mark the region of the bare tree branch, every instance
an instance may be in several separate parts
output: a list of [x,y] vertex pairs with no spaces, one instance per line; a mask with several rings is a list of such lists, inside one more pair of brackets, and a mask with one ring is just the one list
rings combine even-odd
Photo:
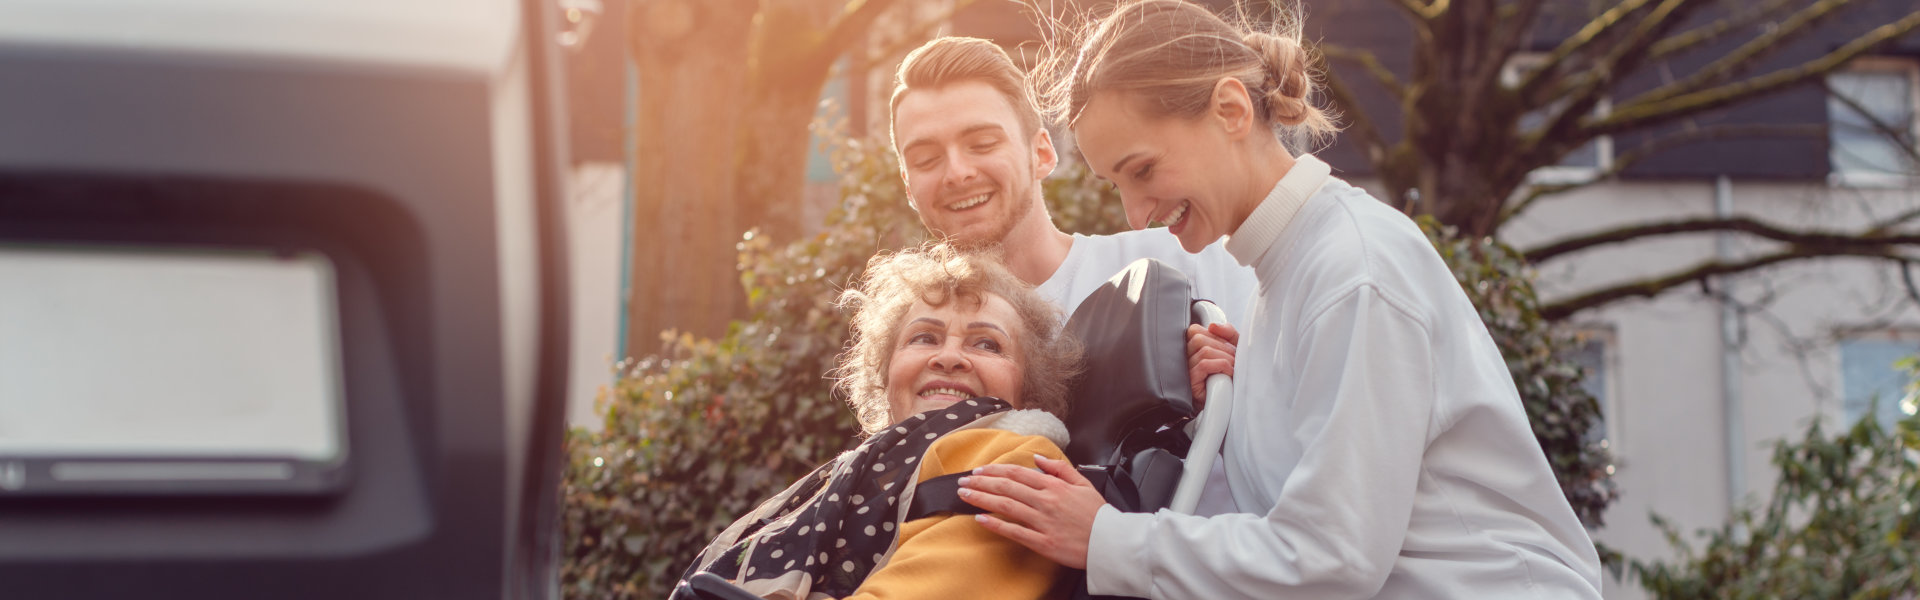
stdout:
[[1529,36],[1546,0],[1515,0],[1516,4],[1510,6],[1496,15],[1493,51],[1487,58],[1484,66],[1491,69],[1491,78],[1475,84],[1487,89],[1497,88],[1502,83],[1499,78],[1512,57],[1522,49],[1522,45]]
[[1390,146],[1368,113],[1345,83],[1332,71],[1325,68],[1322,58],[1321,72],[1325,73],[1324,82],[1324,90],[1338,112],[1347,134],[1358,139],[1365,151],[1364,153],[1373,164],[1379,165],[1384,163],[1386,153],[1390,152]]
[[1917,304],[1920,304],[1920,287],[1916,287],[1912,269],[1913,263],[1909,261],[1900,261],[1901,276],[1908,298]]
[[1575,80],[1571,87],[1563,86],[1557,96],[1568,104],[1551,118],[1547,125],[1523,141],[1521,151],[1523,156],[1533,156],[1540,160],[1563,155],[1565,150],[1577,147],[1595,138],[1580,125],[1590,118],[1594,108],[1612,87],[1616,77],[1637,69],[1650,49],[1650,42],[1662,36],[1686,18],[1698,4],[1689,5],[1689,0],[1663,0],[1623,39],[1609,52]]
[[1920,217],[1920,208],[1913,208],[1882,221],[1863,231],[1862,235],[1870,237],[1883,236],[1897,227],[1911,222]]
[[[1501,224],[1545,198],[1583,184],[1540,185],[1524,190],[1527,171],[1555,163],[1567,152],[1602,136],[1642,131],[1813,81],[1864,53],[1920,29],[1920,13],[1902,15],[1810,60],[1796,60],[1778,73],[1755,68],[1793,37],[1827,30],[1822,21],[1865,3],[1853,0],[1754,0],[1748,4],[1705,0],[1602,0],[1600,12],[1550,51],[1545,66],[1527,73],[1511,88],[1496,78],[1479,81],[1508,63],[1507,42],[1520,50],[1538,23],[1517,21],[1532,0],[1386,0],[1409,14],[1415,39],[1411,72],[1380,73],[1377,58],[1336,47],[1326,55],[1341,62],[1343,78],[1329,74],[1329,94],[1336,105],[1359,106],[1354,96],[1369,88],[1362,79],[1390,81],[1407,119],[1399,132],[1379,131],[1380,123],[1358,113],[1352,136],[1365,144],[1376,174],[1391,186],[1415,190],[1399,201],[1474,235],[1498,235]],[[1744,218],[1640,224],[1553,241],[1525,254],[1530,262],[1549,261],[1586,248],[1669,235],[1729,232],[1759,240],[1759,254],[1690,264],[1672,262],[1650,279],[1602,287],[1548,306],[1546,315],[1555,319],[1624,298],[1652,296],[1676,286],[1789,261],[1826,256],[1860,256],[1904,260],[1920,251],[1920,208],[1892,220],[1841,230],[1817,230]],[[1826,130],[1821,124],[1746,124],[1689,127],[1677,132],[1655,132],[1631,151],[1622,153],[1595,179],[1605,180],[1685,144],[1734,138],[1820,136]],[[1615,98],[1609,114],[1595,114],[1594,107],[1620,91],[1621,80],[1680,55],[1712,63],[1703,73],[1685,72],[1656,88],[1662,94]],[[1694,19],[1710,9],[1718,19]],[[1778,21],[1758,32],[1755,25]]]
[[1504,222],[1522,213],[1543,198],[1564,193],[1599,182],[1613,179],[1638,163],[1661,152],[1687,144],[1728,139],[1819,136],[1826,134],[1823,127],[1811,124],[1789,125],[1762,125],[1716,125],[1689,129],[1664,135],[1647,141],[1630,151],[1615,155],[1609,167],[1596,173],[1594,177],[1577,182],[1532,185],[1525,196],[1505,209],[1499,219]]
[[1651,298],[1673,288],[1696,283],[1715,276],[1736,274],[1794,260],[1824,257],[1852,256],[1907,261],[1913,260],[1894,253],[1891,248],[1884,246],[1872,248],[1852,247],[1826,248],[1795,246],[1785,251],[1736,262],[1708,261],[1672,274],[1618,285],[1593,291],[1561,301],[1550,303],[1540,309],[1542,317],[1550,321],[1561,321],[1578,312],[1629,298]]
[[1794,231],[1746,217],[1692,219],[1660,223],[1631,225],[1582,235],[1527,250],[1523,254],[1530,263],[1537,264],[1571,253],[1595,247],[1665,235],[1718,232],[1738,232],[1806,248],[1828,249],[1886,250],[1894,246],[1920,245],[1920,234],[1870,235],[1847,231]]
[[1721,82],[1739,74],[1759,60],[1784,48],[1787,41],[1809,33],[1821,22],[1851,4],[1854,0],[1817,0],[1815,3],[1797,12],[1788,19],[1679,81],[1667,84],[1636,97],[1635,102],[1654,102]]
[[1757,77],[1668,98],[1650,101],[1636,98],[1616,107],[1609,116],[1594,123],[1589,132],[1600,136],[1636,128],[1647,127],[1697,114],[1784,89],[1824,75],[1843,66],[1853,59],[1882,45],[1920,28],[1920,10],[1893,22],[1881,26],[1821,57],[1798,66]]
[[1450,5],[1450,0],[1434,0],[1430,3],[1423,3],[1419,0],[1387,0],[1392,4],[1406,12],[1411,16],[1421,20],[1431,20],[1444,14]]
[[1558,87],[1566,74],[1560,67],[1571,63],[1570,59],[1577,53],[1584,51],[1609,35],[1614,29],[1627,21],[1629,16],[1650,6],[1654,0],[1626,0],[1610,8],[1588,22],[1586,26],[1565,40],[1550,53],[1546,59],[1547,67],[1531,73],[1520,82],[1516,89],[1528,109],[1539,108],[1543,103],[1536,101],[1542,90]]
[[1744,15],[1732,15],[1664,39],[1654,45],[1649,59],[1659,60],[1720,39],[1731,32],[1748,28],[1762,20],[1776,16],[1785,9],[1805,0],[1768,0]]
[[1856,100],[1833,90],[1831,86],[1823,81],[1822,87],[1826,92],[1829,99],[1838,101],[1844,106],[1867,121],[1876,133],[1887,139],[1895,141],[1897,146],[1914,165],[1920,165],[1920,148],[1915,143],[1912,131],[1887,122],[1879,118]]
[[[1825,130],[1817,125],[1724,125],[1690,129],[1656,138],[1631,151],[1617,155],[1610,168],[1589,179],[1578,182],[1532,186],[1524,197],[1503,210],[1500,220],[1504,222],[1529,208],[1544,197],[1565,192],[1614,177],[1646,158],[1674,147],[1695,142],[1752,137],[1791,137],[1824,135]],[[1916,164],[1920,164],[1920,149],[1914,148],[1899,129],[1875,118],[1850,98],[1835,94],[1828,93],[1864,116],[1884,135],[1891,139],[1902,140],[1900,147]],[[1760,7],[1760,12],[1773,9],[1777,6]],[[1804,22],[1800,27],[1812,27]],[[1728,23],[1727,19],[1716,23]],[[1783,3],[1776,0],[1775,5]]]
[[850,0],[845,11],[830,25],[827,32],[809,53],[808,63],[830,64],[865,39],[873,24],[881,15],[897,4],[897,0]]
[[1452,18],[1442,20],[1455,32],[1451,36],[1460,43],[1459,56],[1452,62],[1461,70],[1455,75],[1463,81],[1460,87],[1466,94],[1460,99],[1466,104],[1481,104],[1491,101],[1492,97],[1504,93],[1501,77],[1508,61],[1528,33],[1542,3],[1538,0],[1521,0],[1519,5],[1505,4],[1497,0],[1456,0],[1450,11]]
[[[1404,101],[1406,97],[1406,89],[1397,76],[1381,62],[1373,52],[1366,50],[1355,50],[1332,44],[1320,44],[1318,48],[1321,55],[1328,59],[1347,61],[1362,67],[1372,78],[1386,89],[1388,93],[1398,101]],[[1323,62],[1320,72],[1329,74],[1329,79],[1333,71]]]
[[[954,4],[941,15],[915,24],[895,42],[866,56],[865,63],[871,65],[883,64],[888,58],[902,54],[923,43],[932,32],[941,26],[951,22],[955,15],[972,4],[976,0],[955,0]],[[1033,6],[1030,2],[1017,2],[1024,5]]]

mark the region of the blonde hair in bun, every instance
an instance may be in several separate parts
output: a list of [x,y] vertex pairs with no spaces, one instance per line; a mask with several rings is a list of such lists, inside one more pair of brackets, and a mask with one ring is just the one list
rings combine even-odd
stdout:
[[1128,92],[1152,115],[1191,118],[1204,114],[1210,104],[1215,83],[1226,76],[1238,79],[1251,95],[1257,119],[1273,128],[1285,142],[1300,138],[1322,140],[1337,130],[1332,116],[1316,104],[1318,93],[1310,56],[1301,43],[1296,17],[1268,29],[1232,24],[1202,7],[1183,0],[1129,0],[1121,2],[1112,12],[1048,41],[1049,57],[1035,74],[1042,114],[1069,127],[1095,95],[1106,91]]
[[1264,89],[1264,97],[1256,97],[1255,101],[1264,103],[1269,122],[1286,127],[1300,128],[1313,135],[1320,135],[1333,132],[1336,128],[1327,112],[1313,105],[1309,99],[1317,90],[1310,71],[1311,60],[1306,50],[1295,37],[1281,36],[1254,30],[1243,35],[1243,42],[1264,62],[1266,81],[1257,87],[1249,86],[1249,90]]

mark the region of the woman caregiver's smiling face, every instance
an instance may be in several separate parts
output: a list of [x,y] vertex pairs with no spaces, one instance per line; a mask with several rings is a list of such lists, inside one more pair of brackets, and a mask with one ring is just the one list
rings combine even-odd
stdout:
[[1130,224],[1135,230],[1164,224],[1188,252],[1197,253],[1209,244],[1233,232],[1247,217],[1258,198],[1249,196],[1245,157],[1235,150],[1252,125],[1243,89],[1226,90],[1222,103],[1197,117],[1159,116],[1142,109],[1143,100],[1134,94],[1115,92],[1096,94],[1076,120],[1073,129],[1081,152],[1096,175],[1115,184]]

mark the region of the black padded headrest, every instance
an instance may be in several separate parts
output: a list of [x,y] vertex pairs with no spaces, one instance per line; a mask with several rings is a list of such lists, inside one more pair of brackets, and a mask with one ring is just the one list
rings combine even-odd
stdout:
[[1157,427],[1194,414],[1187,368],[1185,331],[1190,320],[1191,286],[1185,274],[1154,259],[1140,259],[1130,265],[1090,295],[1073,312],[1064,329],[1085,344],[1087,366],[1068,391],[1072,405],[1066,422],[1071,438],[1064,452],[1075,464],[1115,464],[1122,441],[1135,431]]

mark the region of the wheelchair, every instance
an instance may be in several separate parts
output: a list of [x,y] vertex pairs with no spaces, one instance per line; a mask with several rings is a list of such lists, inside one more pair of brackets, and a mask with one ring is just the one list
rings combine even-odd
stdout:
[[[1085,299],[1073,312],[1064,329],[1082,341],[1087,350],[1085,369],[1072,383],[1069,394],[1075,404],[1065,420],[1071,439],[1064,453],[1115,508],[1129,512],[1152,512],[1163,509],[1192,514],[1223,441],[1232,400],[1230,377],[1215,374],[1207,379],[1207,411],[1196,410],[1189,383],[1185,334],[1188,324],[1208,325],[1227,321],[1224,312],[1210,301],[1193,299],[1192,285],[1183,273],[1155,259],[1139,259]],[[975,514],[986,512],[957,498],[959,473],[927,480],[916,487],[905,521],[947,514]],[[700,600],[758,600],[756,596],[711,573],[700,573],[686,580],[684,593]],[[1099,600],[1086,592],[1084,573],[1077,573],[1075,599]]]

